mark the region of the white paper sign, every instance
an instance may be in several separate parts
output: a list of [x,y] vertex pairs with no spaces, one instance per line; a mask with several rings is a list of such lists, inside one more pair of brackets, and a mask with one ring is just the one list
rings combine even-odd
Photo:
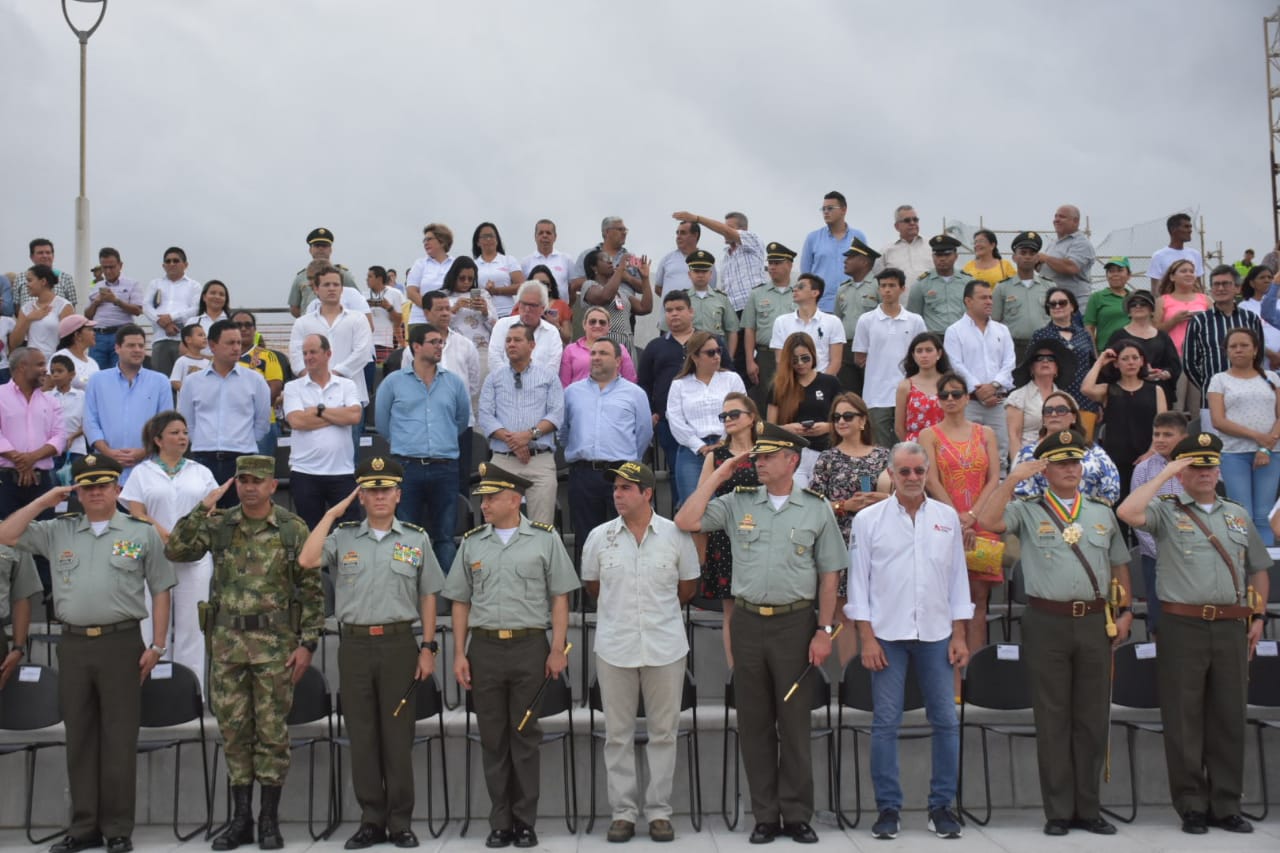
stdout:
[[1140,643],[1135,646],[1135,655],[1137,659],[1154,659],[1157,655],[1156,644],[1151,641],[1146,643]]
[[40,681],[42,670],[39,666],[21,666],[19,673],[19,682],[36,683]]
[[1007,661],[1015,661],[1020,659],[1020,648],[1018,645],[1006,644],[997,644],[997,659]]
[[1263,640],[1258,642],[1255,651],[1256,655],[1264,657],[1275,657],[1280,656],[1280,649],[1276,640]]
[[150,677],[155,680],[165,680],[172,679],[173,675],[173,663],[157,663],[152,670]]

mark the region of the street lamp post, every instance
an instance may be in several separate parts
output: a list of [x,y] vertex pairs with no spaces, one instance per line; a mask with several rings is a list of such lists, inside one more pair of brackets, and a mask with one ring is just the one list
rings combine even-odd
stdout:
[[86,69],[88,40],[101,24],[105,15],[108,0],[75,0],[87,4],[100,4],[96,20],[90,28],[83,30],[76,27],[68,11],[68,0],[60,0],[66,22],[78,39],[80,47],[79,154],[79,190],[75,210],[75,276],[78,293],[82,300],[87,298],[88,290],[92,284],[90,238],[90,207],[86,192]]

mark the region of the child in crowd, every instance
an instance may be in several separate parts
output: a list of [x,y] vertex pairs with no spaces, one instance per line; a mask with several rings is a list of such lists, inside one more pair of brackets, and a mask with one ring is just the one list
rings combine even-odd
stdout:
[[197,323],[192,323],[183,327],[181,334],[181,342],[178,358],[175,362],[170,375],[172,387],[175,393],[179,391],[185,377],[189,374],[203,370],[211,363],[206,354],[207,336],[203,327]]
[[73,362],[67,355],[55,355],[51,360],[48,374],[49,386],[46,391],[61,404],[66,436],[66,449],[64,455],[56,459],[55,469],[73,463],[87,454],[87,446],[83,430],[83,418],[85,402],[85,391],[72,387],[75,376],[75,367]]
[[[1130,492],[1150,481],[1168,464],[1171,451],[1187,434],[1186,416],[1181,412],[1167,411],[1156,414],[1153,423],[1151,454],[1135,465],[1130,488]],[[1147,629],[1152,638],[1157,634],[1160,606],[1156,591],[1156,543],[1151,535],[1141,530],[1134,530],[1138,540],[1141,558],[1141,566],[1148,610]],[[1174,476],[1162,486],[1158,494],[1180,494],[1184,491],[1180,479]]]

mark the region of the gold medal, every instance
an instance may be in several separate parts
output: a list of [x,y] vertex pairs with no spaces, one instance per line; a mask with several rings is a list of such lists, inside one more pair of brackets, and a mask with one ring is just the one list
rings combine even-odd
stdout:
[[1072,523],[1064,528],[1062,532],[1062,539],[1069,545],[1074,545],[1078,543],[1083,533],[1082,527],[1076,523]]

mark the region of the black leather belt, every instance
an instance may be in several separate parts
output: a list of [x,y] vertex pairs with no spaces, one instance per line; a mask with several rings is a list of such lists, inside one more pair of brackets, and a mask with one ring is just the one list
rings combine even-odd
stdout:
[[121,327],[117,326],[118,327],[94,327],[94,331],[98,334],[113,334]]
[[[531,456],[546,453],[553,452],[553,449],[538,447],[528,447],[527,450]],[[515,453],[508,451],[495,451],[495,455],[515,456]]]
[[606,471],[610,469],[618,467],[620,463],[616,461],[584,460],[579,460],[571,463],[573,468],[587,468],[599,471]]
[[237,615],[219,612],[215,619],[215,625],[230,628],[234,630],[268,630],[272,628],[284,628],[290,626],[289,612],[282,610],[259,614]]
[[435,457],[416,457],[400,455],[394,455],[395,458],[402,463],[410,463],[423,465],[455,463],[459,460],[454,459]]

